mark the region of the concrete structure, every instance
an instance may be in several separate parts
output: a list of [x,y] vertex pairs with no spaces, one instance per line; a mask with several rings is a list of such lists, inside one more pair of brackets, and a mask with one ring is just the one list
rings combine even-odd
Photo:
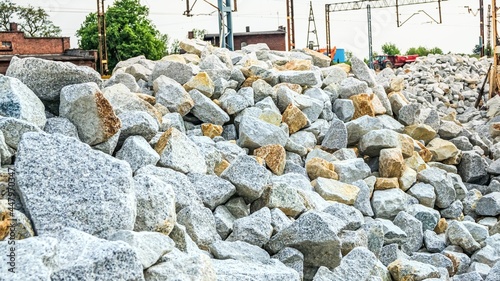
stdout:
[[69,62],[79,65],[83,65],[91,67],[95,69],[96,65],[96,51],[86,51],[74,49],[70,49],[70,37],[26,37],[23,31],[18,30],[18,25],[15,23],[10,23],[10,30],[8,31],[0,32],[0,73],[4,75],[12,57],[12,56],[27,57],[38,57],[51,60]]
[[[279,27],[279,29],[275,31],[266,31],[250,32],[250,28],[247,26],[247,31],[240,33],[233,33],[234,41],[234,49],[239,51],[243,47],[250,44],[265,43],[268,45],[271,50],[286,51],[286,31],[284,27]],[[206,34],[203,41],[209,41],[213,46],[219,46],[219,34]],[[192,32],[189,32],[188,37],[193,38]]]

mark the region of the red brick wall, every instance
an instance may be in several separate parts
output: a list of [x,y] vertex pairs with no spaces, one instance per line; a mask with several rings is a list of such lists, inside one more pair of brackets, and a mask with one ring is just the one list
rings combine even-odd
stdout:
[[282,51],[286,51],[286,40],[284,32],[283,34],[256,35],[246,36],[240,36],[234,37],[234,46],[235,50],[241,50],[241,43],[244,42],[248,44],[266,43],[272,51],[273,50]]
[[[249,35],[240,35],[234,36],[234,50],[241,50],[241,43],[245,41],[248,46],[249,44],[266,43],[271,50],[286,51],[286,34],[284,33],[282,34],[271,34]],[[219,44],[219,37],[215,37],[215,42],[210,42],[217,47]]]
[[23,55],[27,54],[31,55],[44,54],[62,54],[66,49],[70,49],[70,37],[48,38],[25,38],[23,32],[0,32],[0,47],[2,42],[11,42],[12,46],[12,50],[0,49],[0,55]]

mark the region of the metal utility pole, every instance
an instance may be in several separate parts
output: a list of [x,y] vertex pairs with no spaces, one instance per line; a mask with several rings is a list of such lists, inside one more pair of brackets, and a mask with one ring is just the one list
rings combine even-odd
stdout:
[[326,45],[327,51],[329,54],[331,46],[331,42],[330,13],[335,12],[357,10],[365,9],[369,4],[371,8],[381,8],[396,7],[397,15],[397,26],[400,27],[399,16],[399,7],[402,6],[422,4],[433,3],[437,2],[439,11],[439,21],[434,20],[438,23],[442,23],[441,8],[441,1],[447,1],[445,0],[360,0],[356,1],[325,4],[326,33]]
[[[316,26],[313,10],[312,1],[310,1],[310,7],[309,20],[308,27],[307,44],[308,48],[312,50],[315,49],[319,49],[319,41]],[[309,37],[311,33],[314,34],[316,41],[310,41],[310,39]],[[311,22],[313,25],[313,30],[311,30]]]
[[372,41],[372,34],[371,15],[371,6],[369,5],[367,5],[367,11],[368,29],[368,36],[369,54],[369,64],[368,64],[370,68],[373,68],[373,60]]
[[232,15],[231,0],[218,0],[219,18],[219,28],[220,48],[226,48],[232,51],[234,50],[234,40],[232,24]]
[[101,75],[109,75],[108,62],[107,48],[106,37],[106,29],[104,0],[97,0],[97,12],[98,34],[98,60],[99,70]]
[[294,0],[286,0],[287,16],[287,28],[288,46],[288,50],[295,49],[295,34],[294,13]]

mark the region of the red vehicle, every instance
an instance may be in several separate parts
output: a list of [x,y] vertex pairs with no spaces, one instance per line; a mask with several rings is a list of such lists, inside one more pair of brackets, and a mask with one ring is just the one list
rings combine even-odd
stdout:
[[385,68],[401,67],[407,63],[411,63],[415,61],[418,56],[419,55],[381,55],[376,57],[376,58],[373,62],[373,66],[375,70],[381,70]]

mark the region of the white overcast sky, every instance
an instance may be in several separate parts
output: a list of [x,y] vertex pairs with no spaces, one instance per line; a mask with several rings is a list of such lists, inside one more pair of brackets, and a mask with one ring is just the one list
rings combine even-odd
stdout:
[[[417,46],[440,47],[444,52],[461,53],[470,53],[479,40],[479,14],[475,15],[479,7],[479,0],[448,0],[441,3],[443,23],[438,25],[423,13],[415,15],[401,27],[396,26],[396,8],[372,9],[373,48],[374,52],[381,52],[381,45],[387,42],[394,42],[404,53],[408,48]],[[187,32],[194,28],[205,29],[210,33],[218,33],[217,14],[189,17],[182,16],[186,6],[186,0],[141,0],[142,4],[150,7],[150,18],[160,31],[178,39],[186,38]],[[251,31],[261,31],[276,30],[279,25],[286,26],[286,0],[238,0],[238,11],[233,14],[233,26],[235,32],[244,32],[246,26],[250,26]],[[71,47],[76,48],[78,43],[75,34],[89,12],[94,12],[97,7],[96,0],[13,0],[20,5],[34,5],[46,9],[54,23],[62,28],[62,36],[71,36]],[[368,57],[367,20],[366,10],[331,13],[331,36],[333,45],[351,51],[359,57]],[[306,47],[309,9],[309,0],[295,0],[295,27],[297,48]],[[325,3],[345,2],[345,0],[313,0],[313,6],[320,46],[324,48],[326,44],[325,25]],[[435,19],[439,17],[437,3],[399,7],[400,21],[404,20],[420,10],[424,11]],[[193,10],[192,14],[209,14],[215,9],[202,0],[198,0]],[[484,0],[485,12],[486,17],[489,0]],[[106,0],[105,5],[111,5],[112,0]],[[206,0],[216,5],[218,0]],[[469,6],[472,10],[471,14],[465,6]],[[485,42],[487,31],[485,18]]]

